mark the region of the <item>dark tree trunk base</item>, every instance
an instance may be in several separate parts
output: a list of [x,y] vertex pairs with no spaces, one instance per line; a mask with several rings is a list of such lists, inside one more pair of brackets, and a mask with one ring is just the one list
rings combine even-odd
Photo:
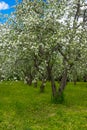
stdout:
[[37,88],[37,82],[35,82],[34,85],[35,88]]
[[43,93],[45,89],[45,81],[43,79],[40,87],[40,92]]

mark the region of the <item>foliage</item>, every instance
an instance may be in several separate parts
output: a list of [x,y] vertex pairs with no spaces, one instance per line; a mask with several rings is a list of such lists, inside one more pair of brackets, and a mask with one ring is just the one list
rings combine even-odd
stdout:
[[[39,0],[28,1],[24,0],[14,8],[16,11],[12,14],[7,22],[1,27],[0,36],[1,37],[0,44],[0,48],[1,50],[0,55],[2,55],[0,65],[1,80],[10,80],[15,79],[13,80],[18,80],[18,79],[26,81],[28,84],[32,84],[32,82],[36,82],[40,79],[43,83],[44,82],[48,80],[51,81],[51,85],[53,89],[53,95],[60,95],[56,93],[59,91],[57,89],[56,91],[55,80],[61,81],[60,86],[61,93],[63,91],[66,85],[67,78],[68,76],[68,80],[72,80],[76,81],[78,79],[83,80],[83,77],[86,76],[87,70],[87,37],[86,35],[87,31],[86,12],[85,14],[86,8],[86,4],[84,0],[82,1],[78,1],[72,0],[68,1],[66,0],[62,0],[58,2],[57,0],[54,0],[54,2],[50,0],[46,1],[46,2],[42,0],[38,1]],[[66,69],[66,74],[64,78],[64,75]]]
[[[45,2],[41,0],[40,2],[36,1],[23,1],[18,5],[16,6],[16,10],[5,25],[1,27],[1,33],[0,35],[1,39],[0,43],[4,43],[0,45],[2,49],[3,47],[3,51],[1,48],[1,56],[3,53],[4,64],[3,66],[1,62],[1,69],[5,72],[1,72],[5,75],[3,76],[8,79],[7,75],[14,75],[13,73],[17,73],[16,76],[17,75],[22,79],[23,79],[28,75],[32,75],[33,79],[37,79],[43,77],[48,78],[47,75],[47,68],[48,64],[53,67],[52,68],[52,72],[54,76],[55,79],[59,78],[58,75],[62,75],[61,74],[65,66],[62,61],[65,60],[67,67],[68,68],[71,75],[75,75],[75,73],[79,73],[76,75],[84,75],[85,71],[87,71],[86,69],[87,53],[86,45],[87,39],[86,34],[87,30],[86,28],[86,24],[82,21],[77,20],[76,18],[80,19],[80,16],[76,15],[77,7],[76,9],[77,3],[73,0],[71,0],[71,4],[67,1],[60,1],[59,3],[55,0],[54,2],[50,1]],[[84,0],[83,3],[81,1],[80,5],[81,3],[84,7]],[[75,20],[74,16],[76,16]],[[84,19],[82,15],[81,17]]]

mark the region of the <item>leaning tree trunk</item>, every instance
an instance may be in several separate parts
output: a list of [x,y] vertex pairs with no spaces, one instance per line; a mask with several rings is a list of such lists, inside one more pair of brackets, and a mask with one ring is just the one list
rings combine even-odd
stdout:
[[66,87],[67,79],[67,69],[66,67],[63,73],[62,78],[60,84],[60,86],[58,90],[58,95],[61,96],[65,87]]
[[54,78],[52,71],[53,64],[50,64],[50,60],[48,60],[47,63],[47,79],[51,82],[52,94],[53,97],[56,97],[57,91]]

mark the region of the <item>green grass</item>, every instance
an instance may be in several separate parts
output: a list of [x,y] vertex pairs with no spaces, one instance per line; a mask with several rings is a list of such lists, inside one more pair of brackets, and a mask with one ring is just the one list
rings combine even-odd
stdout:
[[39,87],[37,88],[32,87],[27,85],[22,82],[13,82],[8,81],[10,82],[4,82],[0,83],[0,130],[87,130],[87,83],[77,83],[76,87],[75,85],[74,87],[73,83],[68,83],[64,93],[65,97],[65,100],[63,104],[53,104],[51,101],[51,88],[49,83],[47,83],[45,91],[45,93],[41,94],[39,91]]

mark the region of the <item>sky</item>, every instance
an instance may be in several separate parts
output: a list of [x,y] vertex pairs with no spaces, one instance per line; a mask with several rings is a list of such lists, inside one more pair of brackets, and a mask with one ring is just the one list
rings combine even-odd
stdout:
[[[14,0],[0,0],[0,13],[5,14],[12,14],[10,13],[14,11],[14,10],[13,6],[16,5],[16,1]],[[18,1],[20,2],[21,0]]]
[[[15,6],[17,4],[16,1],[17,0],[0,0],[0,23],[4,23],[6,20],[6,18],[1,19],[3,18],[1,17],[5,15],[3,14],[8,14],[8,17],[15,9],[12,7]],[[18,2],[21,2],[23,0],[18,0]]]
[[[1,13],[4,17],[4,14],[6,14],[10,15],[12,11],[13,13],[14,10],[13,6],[15,6],[16,5],[16,0],[4,0],[0,0],[0,15]],[[6,21],[7,20],[2,20],[1,16],[0,19],[0,23],[2,23]],[[17,0],[19,2],[23,1],[21,0]],[[47,0],[43,0],[45,1]]]

